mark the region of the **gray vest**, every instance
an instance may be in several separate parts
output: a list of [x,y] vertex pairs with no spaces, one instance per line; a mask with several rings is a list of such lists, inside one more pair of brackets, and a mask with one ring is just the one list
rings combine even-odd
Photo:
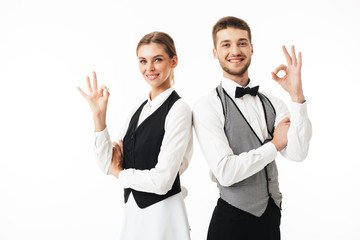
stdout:
[[[270,196],[280,209],[282,196],[279,190],[278,173],[275,161],[273,161],[260,171],[253,175],[243,180],[228,187],[223,186],[218,183],[218,187],[220,191],[220,197],[233,206],[237,208],[250,213],[256,216],[260,216],[265,212]],[[220,84],[216,89],[222,104],[225,119],[224,130],[233,153],[237,155],[259,147],[272,139],[276,115],[275,110],[268,98],[259,92],[258,96],[262,103],[269,136],[263,143],[258,137],[233,100],[225,91]]]

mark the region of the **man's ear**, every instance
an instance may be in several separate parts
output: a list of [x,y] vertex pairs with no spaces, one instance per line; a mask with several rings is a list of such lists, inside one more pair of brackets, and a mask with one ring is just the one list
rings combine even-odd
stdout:
[[218,59],[217,52],[215,48],[213,48],[213,57],[216,59]]

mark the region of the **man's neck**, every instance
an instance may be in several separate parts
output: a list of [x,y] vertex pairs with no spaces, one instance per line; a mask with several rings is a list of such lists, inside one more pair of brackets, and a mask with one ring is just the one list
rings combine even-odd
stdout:
[[226,78],[227,78],[231,80],[244,87],[248,85],[249,83],[248,72],[247,72],[242,75],[232,75],[225,72],[224,72],[223,76]]

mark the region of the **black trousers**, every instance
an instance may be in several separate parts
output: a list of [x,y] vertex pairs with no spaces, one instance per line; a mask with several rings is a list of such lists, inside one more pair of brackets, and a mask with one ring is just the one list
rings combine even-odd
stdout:
[[280,229],[281,211],[270,197],[265,213],[260,217],[258,217],[234,207],[219,197],[217,205],[214,210],[208,231],[207,240],[280,240]]

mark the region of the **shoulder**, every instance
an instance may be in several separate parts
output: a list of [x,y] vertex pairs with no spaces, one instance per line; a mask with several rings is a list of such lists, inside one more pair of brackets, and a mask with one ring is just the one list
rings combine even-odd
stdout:
[[188,103],[182,98],[179,99],[175,102],[170,110],[170,111],[174,112],[191,113],[191,109]]
[[194,113],[201,112],[209,110],[213,110],[219,107],[220,106],[221,108],[221,103],[216,90],[215,87],[212,91],[201,97],[196,101],[193,107],[193,111]]
[[269,99],[272,104],[274,107],[275,108],[281,107],[285,106],[285,105],[284,101],[279,98],[272,95],[266,92],[259,92]]
[[264,95],[269,99],[275,110],[276,114],[276,120],[275,125],[277,125],[279,121],[280,121],[286,117],[289,117],[289,110],[287,106],[284,101],[270,94],[265,92],[260,92]]
[[135,114],[135,113],[141,106],[142,105],[143,105],[146,100],[147,103],[147,99],[144,99],[136,101],[134,105],[132,107],[130,111],[129,115],[131,115],[131,116]]
[[181,98],[175,102],[169,111],[167,117],[168,120],[171,119],[171,121],[176,121],[174,122],[181,121],[191,121],[192,115],[191,109],[189,105],[186,101]]
[[218,96],[216,89],[214,88],[211,92],[205,95],[198,99],[194,105],[193,110],[193,120],[195,125],[202,124],[206,124],[212,122],[218,122],[218,121],[222,122],[224,117],[223,114],[223,108],[219,97]]

